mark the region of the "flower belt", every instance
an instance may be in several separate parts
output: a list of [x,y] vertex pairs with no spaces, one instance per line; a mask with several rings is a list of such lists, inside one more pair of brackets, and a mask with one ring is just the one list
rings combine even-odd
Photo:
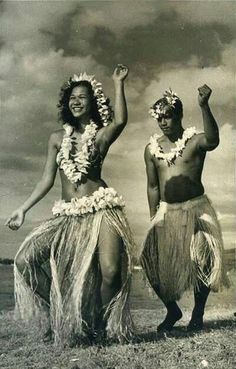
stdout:
[[59,216],[62,215],[69,215],[80,216],[96,212],[100,210],[109,209],[116,207],[121,208],[125,206],[122,196],[119,196],[116,191],[112,188],[107,188],[99,187],[99,189],[89,196],[84,196],[81,198],[72,198],[70,202],[66,202],[65,200],[60,200],[55,202],[52,211],[53,215]]

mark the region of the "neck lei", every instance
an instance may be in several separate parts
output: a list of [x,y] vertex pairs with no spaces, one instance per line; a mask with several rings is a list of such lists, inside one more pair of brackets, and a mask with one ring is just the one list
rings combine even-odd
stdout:
[[149,145],[150,153],[160,160],[164,160],[165,164],[169,166],[173,164],[174,164],[175,161],[177,157],[182,156],[182,154],[184,150],[189,139],[197,133],[195,127],[191,127],[186,129],[183,133],[182,138],[175,141],[175,147],[171,149],[171,151],[167,153],[164,153],[163,149],[159,143],[158,140],[161,136],[157,134],[155,134],[150,138]]
[[68,179],[73,183],[77,183],[81,181],[82,175],[86,175],[91,164],[89,161],[91,150],[94,144],[95,137],[98,129],[97,125],[90,119],[90,124],[86,125],[84,133],[80,137],[80,149],[77,148],[78,144],[78,136],[72,134],[76,133],[75,132],[73,127],[68,124],[64,124],[63,127],[65,130],[60,150],[57,157],[57,162],[60,163],[60,167],[64,172]]

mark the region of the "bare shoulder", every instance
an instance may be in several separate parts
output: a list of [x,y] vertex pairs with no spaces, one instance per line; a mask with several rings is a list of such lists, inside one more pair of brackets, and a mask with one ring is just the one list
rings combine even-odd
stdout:
[[201,133],[197,133],[191,137],[190,142],[192,142],[192,144],[194,144],[198,145],[201,140],[205,135],[205,133],[203,132],[199,132]]
[[104,138],[104,133],[107,127],[103,127],[101,128],[97,131],[96,138],[96,143],[99,144]]
[[56,146],[58,150],[60,148],[64,133],[65,132],[64,129],[60,129],[58,130],[57,130],[51,133],[49,140],[49,144],[53,146]]
[[144,157],[146,161],[149,160],[153,159],[152,158],[152,155],[150,149],[150,144],[151,146],[150,142],[145,146],[144,153]]

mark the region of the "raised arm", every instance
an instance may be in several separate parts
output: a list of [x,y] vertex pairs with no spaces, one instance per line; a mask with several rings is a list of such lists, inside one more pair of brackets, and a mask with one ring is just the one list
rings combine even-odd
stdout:
[[145,159],[147,178],[147,194],[151,219],[155,216],[157,209],[158,204],[159,206],[160,198],[159,187],[158,176],[157,171],[153,162],[151,154],[148,145],[147,145],[145,149],[144,157]]
[[212,91],[206,84],[198,89],[199,93],[198,97],[198,101],[201,108],[202,113],[204,130],[204,134],[200,135],[199,146],[202,150],[210,151],[215,149],[218,146],[219,142],[219,130],[217,124],[213,115],[211,111],[208,102]]
[[50,137],[48,145],[48,153],[46,162],[42,177],[29,197],[19,208],[15,210],[7,220],[5,224],[6,225],[13,230],[16,230],[23,224],[27,211],[43,198],[49,191],[53,185],[55,179],[57,168],[56,159],[57,151],[58,133],[53,133]]
[[124,86],[124,82],[128,74],[128,67],[119,63],[115,69],[112,77],[114,82],[115,97],[114,112],[114,118],[113,122],[106,127],[102,128],[99,132],[97,138],[97,142],[102,150],[100,151],[106,152],[109,148],[112,143],[116,140],[123,130],[127,122],[128,115],[125,95]]

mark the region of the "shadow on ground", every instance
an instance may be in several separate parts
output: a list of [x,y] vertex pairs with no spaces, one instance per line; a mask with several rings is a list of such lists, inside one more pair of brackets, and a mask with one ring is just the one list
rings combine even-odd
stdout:
[[175,339],[182,338],[186,337],[187,338],[195,336],[200,333],[202,334],[212,332],[216,330],[236,328],[236,321],[234,317],[232,315],[232,319],[224,319],[212,320],[206,321],[204,324],[204,328],[201,330],[188,332],[185,326],[180,326],[174,327],[172,331],[168,332],[163,332],[151,331],[139,334],[137,339],[137,343],[144,342],[146,343],[151,342],[169,339],[171,338]]

